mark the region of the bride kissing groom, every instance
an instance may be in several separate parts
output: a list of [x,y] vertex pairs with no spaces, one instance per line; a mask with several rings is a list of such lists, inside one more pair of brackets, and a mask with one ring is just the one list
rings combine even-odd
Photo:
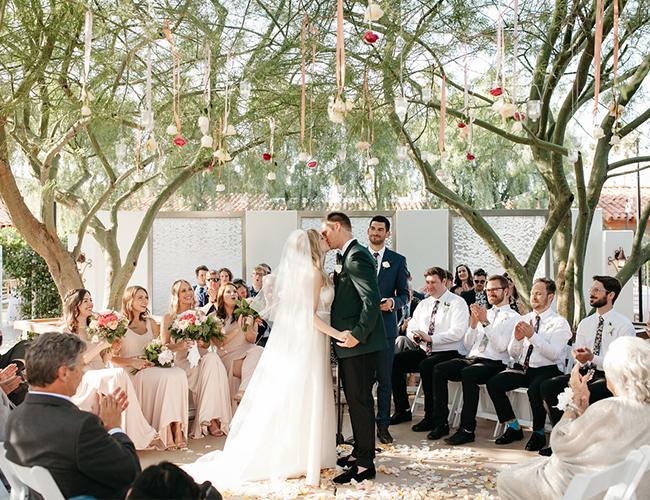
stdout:
[[337,464],[348,469],[333,481],[340,484],[348,483],[353,479],[358,482],[375,477],[374,459],[375,455],[375,417],[372,390],[379,351],[388,348],[380,307],[380,293],[378,288],[375,262],[368,249],[353,238],[350,219],[345,213],[331,212],[323,219],[321,231],[330,248],[339,250],[334,276],[335,294],[331,309],[331,326],[340,331],[349,331],[342,340],[335,343],[335,350],[338,357],[342,383],[348,405],[355,444],[351,455],[338,459]]

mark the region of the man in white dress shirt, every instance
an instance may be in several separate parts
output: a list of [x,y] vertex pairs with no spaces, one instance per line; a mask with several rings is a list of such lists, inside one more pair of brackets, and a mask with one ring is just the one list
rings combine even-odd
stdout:
[[428,297],[419,304],[408,326],[407,336],[420,346],[417,350],[407,350],[395,355],[392,374],[392,387],[395,412],[391,419],[391,425],[412,420],[407,393],[406,374],[420,372],[425,400],[425,418],[411,428],[417,432],[431,431],[433,427],[434,392],[433,387],[433,370],[436,364],[461,357],[467,352],[463,344],[463,338],[468,325],[469,313],[467,305],[463,299],[447,290],[447,271],[438,267],[428,268],[424,273]]
[[499,445],[507,444],[523,439],[523,432],[517,420],[510,401],[506,393],[520,387],[528,387],[528,396],[531,406],[533,418],[533,433],[526,446],[526,451],[538,451],[545,447],[546,441],[544,432],[546,413],[540,391],[541,384],[546,380],[562,374],[564,366],[564,354],[566,345],[572,336],[569,322],[550,308],[556,289],[555,281],[547,278],[540,278],[535,281],[530,293],[530,300],[533,311],[522,317],[520,322],[515,326],[514,335],[508,347],[508,351],[511,357],[517,360],[513,368],[502,372],[490,379],[486,385],[500,422],[507,424],[506,431],[495,443]]
[[[612,341],[621,336],[636,336],[634,326],[627,318],[614,309],[614,304],[622,288],[620,281],[614,277],[608,276],[593,276],[593,286],[589,289],[590,305],[596,308],[597,312],[581,321],[578,327],[572,355],[585,369],[594,369],[593,377],[588,383],[590,395],[590,405],[613,395],[607,388],[607,383],[603,369],[603,360],[607,350]],[[570,375],[562,375],[545,381],[541,387],[541,393],[553,426],[562,418],[562,412],[556,408],[558,395],[568,386]]]
[[509,288],[507,279],[500,275],[494,275],[487,280],[486,291],[491,310],[476,303],[470,305],[471,314],[469,327],[464,337],[464,347],[469,350],[468,358],[456,359],[435,365],[433,376],[433,383],[435,396],[434,421],[434,428],[427,437],[436,440],[449,433],[448,420],[448,380],[462,382],[463,394],[463,403],[460,426],[455,434],[444,441],[455,446],[475,442],[476,418],[479,399],[479,385],[487,383],[489,379],[504,370],[507,366],[509,355],[507,349],[516,324],[520,321],[520,315],[511,309],[509,303]]

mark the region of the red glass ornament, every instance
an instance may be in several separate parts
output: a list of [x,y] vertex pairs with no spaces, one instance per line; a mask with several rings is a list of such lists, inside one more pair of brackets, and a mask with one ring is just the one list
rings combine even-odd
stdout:
[[364,40],[369,43],[372,44],[374,44],[378,39],[380,37],[371,31],[368,31],[364,36]]
[[499,96],[503,93],[501,88],[499,87],[492,89],[488,92],[493,96]]
[[263,159],[266,161],[270,161],[271,159],[271,155],[268,153],[264,153],[263,155]]
[[186,143],[186,142],[183,138],[179,136],[180,137],[176,137],[173,142],[174,142],[175,145],[181,147],[185,145]]

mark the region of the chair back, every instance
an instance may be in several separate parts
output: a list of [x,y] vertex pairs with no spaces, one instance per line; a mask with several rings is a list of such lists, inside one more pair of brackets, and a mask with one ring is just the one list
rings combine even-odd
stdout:
[[[12,500],[22,500],[28,498],[28,488],[20,480],[16,474],[13,467],[13,463],[6,458],[6,451],[4,447],[4,443],[0,443],[0,469],[11,487],[11,495],[8,494],[4,497],[0,493],[0,498],[8,498]],[[1,485],[0,488],[4,488]]]
[[[40,494],[44,500],[65,500],[58,486],[47,469],[40,466],[27,467],[16,464],[6,458],[6,451],[3,446],[0,456],[0,466],[7,477],[12,487],[12,491],[11,500],[28,498],[28,488]],[[19,496],[14,496],[14,488],[16,488]]]
[[[650,469],[650,445],[646,445],[637,450],[632,450],[627,456],[625,460],[592,475],[582,474],[577,474],[573,479],[563,497],[564,500],[588,500],[598,496],[608,500],[636,500],[636,488],[646,472]],[[601,495],[606,492],[605,497]]]

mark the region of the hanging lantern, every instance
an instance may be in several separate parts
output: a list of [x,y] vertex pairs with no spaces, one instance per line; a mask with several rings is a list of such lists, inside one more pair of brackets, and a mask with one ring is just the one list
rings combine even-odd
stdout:
[[246,79],[241,81],[240,86],[240,95],[243,99],[247,100],[250,98],[251,92],[251,83],[249,79]]
[[396,154],[398,161],[404,161],[407,157],[407,147],[405,146],[399,145],[401,146],[397,146],[396,153]]
[[225,185],[224,185],[220,183],[218,185],[217,183],[216,190],[218,192],[222,192],[226,190]]
[[134,181],[140,183],[140,182],[144,182],[145,178],[145,176],[143,170],[138,168],[137,170],[136,168],[136,173],[134,177]]
[[204,135],[201,139],[201,146],[207,148],[212,148],[213,144],[213,139],[212,137],[208,135]]
[[89,106],[85,105],[83,107],[82,105],[81,112],[82,116],[90,116],[91,114],[91,110]]
[[224,131],[224,135],[229,136],[233,136],[237,133],[235,128],[234,125],[230,124],[229,124]]
[[512,128],[513,132],[521,132],[523,129],[523,125],[521,121],[517,121],[513,124]]
[[380,6],[370,1],[364,15],[364,23],[376,21],[382,17],[384,13]]
[[574,164],[578,161],[579,157],[579,151],[576,149],[569,149],[568,152],[567,157],[567,161],[572,164]]
[[207,134],[209,127],[209,120],[207,116],[200,116],[198,119],[198,125],[203,135]]
[[599,126],[595,126],[593,130],[593,138],[596,139],[600,139],[605,137],[605,134],[603,129]]
[[125,158],[127,150],[126,145],[120,143],[115,145],[115,154],[117,158],[121,160]]
[[156,150],[158,146],[158,144],[154,137],[149,137],[145,145],[146,148],[151,155]]
[[298,161],[303,162],[307,162],[308,158],[308,154],[305,152],[300,152],[298,156]]
[[219,149],[213,153],[213,156],[223,163],[227,162],[232,160],[231,156],[228,152],[227,150]]
[[406,116],[408,105],[407,99],[403,96],[395,98],[395,112],[401,121],[403,122]]
[[430,102],[432,98],[432,91],[430,87],[426,87],[422,88],[422,101],[426,104]]
[[337,152],[337,156],[340,162],[344,162],[345,161],[347,156],[347,152],[345,148],[343,147],[341,147]]
[[273,172],[269,172],[267,176],[267,178],[269,181],[273,181],[276,180],[276,174]]
[[153,111],[145,110],[143,110],[141,114],[141,121],[142,125],[146,130],[150,131],[153,129],[154,123],[154,115]]
[[356,143],[355,147],[361,151],[367,150],[370,146],[370,143],[366,141],[360,141]]
[[610,143],[610,145],[620,145],[621,143],[621,137],[617,135],[613,135],[611,138]]
[[162,186],[166,185],[166,180],[167,182],[166,176],[163,174],[159,176],[157,181],[158,185]]
[[178,134],[178,130],[176,126],[177,125],[171,124],[166,129],[166,133],[171,136],[175,136]]
[[527,113],[531,120],[536,121],[541,115],[541,100],[529,100],[527,103]]
[[374,157],[373,157],[368,160],[368,165],[370,166],[374,166],[378,164],[379,162],[378,158]]

